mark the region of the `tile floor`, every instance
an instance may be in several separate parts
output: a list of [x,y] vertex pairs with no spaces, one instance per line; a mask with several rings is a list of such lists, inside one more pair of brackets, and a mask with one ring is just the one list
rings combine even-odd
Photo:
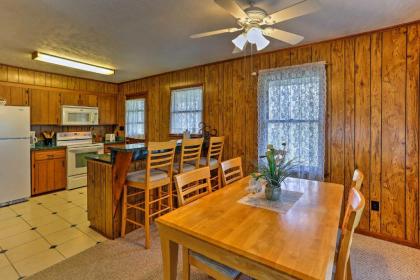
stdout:
[[26,202],[0,208],[0,275],[2,280],[12,279],[16,280],[33,274],[89,248],[107,239],[90,228],[87,218],[87,203],[86,188],[80,188],[69,191],[63,191],[35,197]]

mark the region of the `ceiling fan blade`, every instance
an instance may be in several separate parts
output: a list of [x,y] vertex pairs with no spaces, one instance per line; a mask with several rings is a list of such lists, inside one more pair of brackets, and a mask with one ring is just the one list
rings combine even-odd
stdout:
[[264,19],[264,24],[266,24],[270,25],[288,20],[294,18],[298,17],[315,12],[315,11],[319,10],[320,6],[320,5],[317,0],[305,0],[301,2],[279,11],[272,14],[268,16]]
[[241,19],[246,18],[248,17],[244,10],[233,0],[214,0],[216,1],[214,2],[227,11],[234,17],[237,19]]
[[304,38],[303,36],[292,33],[277,29],[269,27],[263,30],[263,34],[265,35],[273,38],[287,43],[293,45],[297,44],[303,40]]
[[226,33],[231,33],[236,32],[242,30],[242,28],[225,28],[227,29],[223,29],[206,32],[195,34],[191,35],[190,38],[198,38],[210,36]]

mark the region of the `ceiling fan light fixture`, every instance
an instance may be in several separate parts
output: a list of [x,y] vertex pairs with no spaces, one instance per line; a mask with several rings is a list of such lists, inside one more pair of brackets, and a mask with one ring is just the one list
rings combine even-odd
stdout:
[[247,38],[250,43],[255,44],[256,44],[257,41],[261,40],[261,37],[263,37],[261,28],[253,27],[247,31]]
[[244,48],[247,42],[247,37],[245,33],[242,33],[232,40],[232,42],[236,47],[242,51]]
[[261,38],[255,43],[257,48],[257,51],[259,51],[265,48],[269,45],[270,41],[268,40],[263,36],[261,36]]

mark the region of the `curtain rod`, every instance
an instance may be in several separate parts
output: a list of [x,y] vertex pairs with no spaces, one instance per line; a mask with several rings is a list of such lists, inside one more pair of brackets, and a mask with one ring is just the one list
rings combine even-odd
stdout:
[[262,69],[258,71],[259,75],[261,73],[265,73],[275,71],[289,69],[301,67],[305,67],[319,65],[323,65],[327,66],[331,63],[327,63],[326,61],[317,61],[319,62],[314,62],[302,64],[296,65],[287,66],[277,67],[279,68]]

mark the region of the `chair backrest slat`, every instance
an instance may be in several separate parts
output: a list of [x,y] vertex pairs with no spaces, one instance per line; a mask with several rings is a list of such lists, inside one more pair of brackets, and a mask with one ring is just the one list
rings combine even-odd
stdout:
[[341,236],[339,246],[339,250],[337,262],[336,267],[335,280],[345,280],[346,278],[349,260],[351,246],[355,229],[356,229],[360,221],[365,205],[365,199],[361,192],[355,188],[352,188],[349,193],[348,201],[347,203],[341,230]]
[[219,163],[221,162],[223,150],[224,142],[224,136],[221,136],[217,137],[211,137],[210,140],[208,152],[207,157],[207,165],[211,164],[210,163],[210,159],[212,158],[216,159]]
[[223,162],[221,164],[222,173],[223,185],[227,185],[240,179],[243,178],[243,173],[242,166],[241,157],[237,157]]
[[149,142],[147,146],[147,152],[148,150],[146,162],[146,181],[150,180],[150,172],[154,169],[166,169],[169,176],[172,176],[173,163],[176,145],[176,141],[170,141],[166,142]]
[[197,168],[199,167],[199,162],[200,160],[203,141],[205,139],[201,138],[197,138],[193,139],[183,139],[182,142],[181,154],[180,158],[178,174],[183,173],[184,165],[185,163],[192,164]]
[[203,196],[211,193],[210,176],[210,170],[208,166],[206,167],[200,168],[187,172],[180,174],[175,176],[175,180],[178,200],[180,207],[194,201]]

